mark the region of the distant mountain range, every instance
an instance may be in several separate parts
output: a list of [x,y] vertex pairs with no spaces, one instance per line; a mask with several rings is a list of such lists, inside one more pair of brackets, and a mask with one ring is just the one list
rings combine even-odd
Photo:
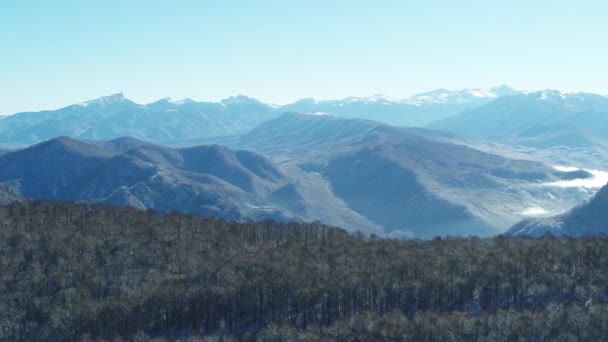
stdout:
[[61,136],[85,140],[107,140],[126,136],[162,144],[172,143],[185,145],[189,141],[206,139],[243,134],[268,120],[287,112],[322,113],[349,118],[364,118],[398,126],[420,126],[490,102],[502,96],[515,94],[518,92],[505,86],[488,89],[472,89],[453,91],[442,89],[401,99],[379,95],[366,98],[348,98],[341,100],[319,101],[307,98],[284,106],[273,106],[245,96],[230,97],[218,103],[198,102],[188,99],[177,101],[166,99],[143,105],[132,102],[120,93],[81,103],[71,105],[61,109],[38,112],[28,112],[0,117],[0,146],[13,148],[26,146]]
[[557,236],[571,236],[575,237],[588,236],[592,236],[600,234],[608,235],[608,186],[604,186],[590,201],[579,206],[563,214],[547,218],[526,219],[510,228],[507,233],[508,235],[519,236],[525,235],[538,237],[548,233]]
[[[303,100],[286,106],[272,106],[241,95],[215,103],[162,100],[146,105],[137,104],[117,94],[51,111],[17,114],[0,118],[0,179],[0,183],[24,198],[97,202],[170,212],[175,210],[234,220],[312,220],[368,233],[427,238],[437,235],[491,235],[502,232],[525,217],[544,216],[566,211],[590,197],[596,188],[554,185],[564,181],[596,182],[597,171],[559,169],[536,160],[565,160],[564,166],[571,160],[605,159],[608,144],[603,127],[608,123],[608,99],[600,95],[547,91],[528,93],[502,87],[456,91],[439,90],[402,99],[378,96],[330,101]],[[428,126],[426,127],[393,127],[385,122]]]
[[575,147],[588,147],[594,145],[598,139],[608,139],[608,131],[604,128],[608,126],[608,97],[600,95],[583,93],[565,93],[554,90],[546,90],[530,93],[524,93],[501,97],[489,103],[465,111],[457,115],[443,119],[428,125],[429,128],[444,130],[467,136],[480,137],[499,137],[524,145],[541,148],[546,148],[558,146]]
[[283,106],[280,110],[305,113],[323,113],[346,118],[363,118],[398,126],[422,126],[431,122],[458,114],[464,110],[470,109],[490,102],[502,96],[517,94],[518,92],[508,86],[505,85],[489,89],[467,89],[456,91],[451,91],[444,89],[440,89],[430,92],[419,94],[406,98],[395,98],[379,95],[363,98],[352,97],[341,100],[334,100],[320,101],[313,99],[304,99],[289,105]]
[[323,114],[346,118],[362,118],[396,126],[412,126],[443,130],[474,137],[498,136],[511,142],[537,148],[560,146],[576,147],[594,145],[597,139],[608,139],[608,133],[602,129],[608,122],[608,96],[582,93],[565,93],[554,90],[523,92],[504,86],[487,89],[468,89],[453,91],[441,89],[404,98],[397,98],[381,95],[361,98],[351,97],[340,100],[325,100],[305,99],[282,106],[270,105],[245,96],[231,97],[216,103],[189,100],[173,101],[167,98],[145,105],[132,102],[120,93],[50,111],[17,113],[0,118],[0,148],[24,147],[60,136],[66,136],[83,140],[108,140],[126,136],[161,144],[185,145],[216,140],[220,138],[245,134],[261,124],[288,112]]
[[163,99],[147,105],[137,104],[127,99],[121,94],[116,94],[73,105],[57,110],[49,111],[20,113],[4,117],[0,121],[0,145],[7,147],[19,147],[26,146],[60,136],[64,136],[87,140],[106,140],[126,136],[160,143],[197,138],[232,135],[246,132],[261,123],[278,115],[275,109],[254,99],[241,96],[229,98],[218,103],[196,102],[189,100],[173,102],[168,99]]

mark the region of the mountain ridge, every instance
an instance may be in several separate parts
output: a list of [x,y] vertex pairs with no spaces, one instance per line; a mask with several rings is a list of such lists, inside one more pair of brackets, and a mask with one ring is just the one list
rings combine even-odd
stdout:
[[420,126],[447,116],[455,115],[462,111],[488,102],[502,94],[514,90],[505,86],[484,90],[479,88],[456,91],[442,91],[433,98],[434,91],[399,99],[381,95],[364,98],[351,97],[340,100],[319,101],[312,99],[304,99],[280,106],[264,103],[260,100],[242,95],[232,96],[216,102],[199,102],[189,99],[175,101],[165,98],[146,104],[138,104],[125,97],[124,93],[117,93],[51,110],[35,112],[23,112],[5,116],[0,119],[0,139],[2,146],[11,148],[27,146],[59,136],[68,136],[82,140],[107,140],[127,136],[163,144],[181,141],[200,140],[246,133],[266,121],[277,117],[285,112],[322,113],[349,118],[360,117],[394,125],[409,126]]
[[[424,209],[413,210],[409,216],[398,216],[407,212],[406,207],[395,207],[384,213],[384,217],[394,217],[392,223],[388,226],[381,214],[370,209],[374,203],[396,204],[403,200],[406,206],[413,207],[414,202],[407,202],[408,198],[416,197],[428,203],[426,210],[431,220],[433,204],[437,206],[437,217],[442,210],[440,203],[447,209],[457,205],[466,205],[453,212],[460,220],[465,216],[472,226],[479,226],[478,218],[482,217],[491,226],[500,222],[516,223],[528,207],[545,206],[554,210],[563,210],[578,203],[580,199],[572,193],[556,188],[544,190],[540,185],[554,181],[550,179],[565,179],[592,176],[587,173],[563,173],[546,164],[527,160],[516,160],[488,153],[484,153],[461,144],[452,143],[444,133],[421,129],[400,128],[364,119],[348,119],[324,115],[288,113],[267,122],[242,137],[231,142],[233,147],[254,150],[269,156],[279,164],[310,174],[318,175],[350,207],[391,230],[401,230],[401,226],[413,224],[415,214],[422,214]],[[406,195],[410,189],[418,189],[416,194],[388,199],[396,189]],[[565,198],[563,203],[556,203],[548,196],[548,192]],[[424,234],[423,225],[419,223],[413,235]],[[510,227],[498,225],[497,231]],[[365,188],[368,183],[374,183],[373,188]],[[364,199],[378,196],[374,201]],[[494,211],[501,214],[488,214]],[[367,176],[361,178],[360,172]]]
[[465,111],[458,115],[429,124],[429,128],[449,131],[464,135],[477,137],[483,136],[519,134],[536,126],[540,127],[548,125],[568,125],[586,131],[603,138],[608,138],[608,135],[601,128],[603,124],[608,124],[608,97],[596,94],[582,93],[566,93],[555,90],[544,90],[501,97],[490,103]]
[[309,195],[303,197],[302,192],[306,192],[298,178],[289,174],[270,160],[251,151],[232,149],[218,145],[205,145],[174,149],[130,138],[124,138],[98,142],[84,142],[65,137],[59,137],[27,148],[0,155],[0,185],[4,185],[31,199],[105,203],[115,205],[157,210],[166,213],[173,211],[197,214],[238,221],[272,219],[280,221],[311,221],[322,218],[324,222],[347,227],[351,224],[357,229],[366,233],[382,234],[382,229],[344,206],[332,197],[328,198],[325,206],[318,205]]

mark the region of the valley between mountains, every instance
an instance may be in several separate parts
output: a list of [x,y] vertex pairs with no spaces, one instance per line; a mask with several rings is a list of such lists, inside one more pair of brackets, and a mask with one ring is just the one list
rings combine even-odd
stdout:
[[[403,99],[378,96],[330,101],[303,100],[286,106],[273,106],[240,95],[215,103],[165,99],[146,105],[137,104],[117,94],[51,111],[15,114],[0,119],[0,136],[3,142],[0,154],[0,185],[25,198],[61,201],[96,202],[168,213],[175,211],[238,221],[315,221],[363,233],[396,238],[431,238],[435,236],[490,236],[503,233],[523,219],[534,221],[563,213],[588,201],[608,180],[607,137],[600,128],[608,112],[608,99],[599,95],[552,91],[522,92],[503,86],[487,90],[475,89],[456,91],[439,90]],[[535,228],[534,236],[552,229]],[[517,229],[519,235],[529,230]]]

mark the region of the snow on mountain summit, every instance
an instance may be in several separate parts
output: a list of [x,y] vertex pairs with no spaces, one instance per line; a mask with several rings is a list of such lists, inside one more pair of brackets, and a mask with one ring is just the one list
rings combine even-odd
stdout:
[[127,101],[127,100],[122,92],[118,93],[117,93],[95,99],[80,103],[76,104],[76,106],[87,107],[91,105],[96,105],[102,107]]
[[257,99],[242,95],[239,95],[235,96],[231,96],[227,98],[220,101],[221,104],[226,105],[249,105],[253,104],[258,105],[263,103]]
[[468,103],[482,99],[494,99],[504,95],[510,95],[518,92],[505,85],[497,87],[488,89],[480,88],[467,89],[452,91],[445,89],[438,89],[433,91],[414,95],[408,98],[407,102],[413,105],[422,106],[420,105],[439,104],[459,103],[461,104]]
[[124,102],[126,99],[123,93],[121,92],[99,98],[95,100],[89,101],[87,102],[101,104],[106,105]]
[[399,98],[381,94],[377,94],[372,96],[366,97],[348,97],[341,101],[348,103],[405,103],[407,100],[403,98]]
[[[419,106],[434,104],[444,104],[455,103],[464,104],[479,100],[487,99],[491,100],[501,96],[518,94],[519,92],[506,85],[490,88],[491,89],[477,88],[467,89],[452,91],[443,88],[428,92],[417,94],[406,98],[396,97],[380,94],[367,97],[349,97],[342,100],[341,102],[350,103],[362,103],[367,104],[371,103],[388,104],[399,104]],[[315,103],[326,102],[331,102],[315,100]],[[334,100],[333,102],[339,102]]]

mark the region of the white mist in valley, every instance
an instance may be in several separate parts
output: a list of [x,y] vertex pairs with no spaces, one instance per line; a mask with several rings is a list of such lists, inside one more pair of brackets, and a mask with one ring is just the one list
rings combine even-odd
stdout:
[[608,183],[608,171],[585,169],[581,169],[576,167],[564,166],[553,166],[556,170],[564,172],[571,172],[583,170],[588,172],[593,175],[593,177],[585,178],[581,178],[544,183],[543,186],[566,188],[578,188],[585,189],[596,190],[602,187]]

